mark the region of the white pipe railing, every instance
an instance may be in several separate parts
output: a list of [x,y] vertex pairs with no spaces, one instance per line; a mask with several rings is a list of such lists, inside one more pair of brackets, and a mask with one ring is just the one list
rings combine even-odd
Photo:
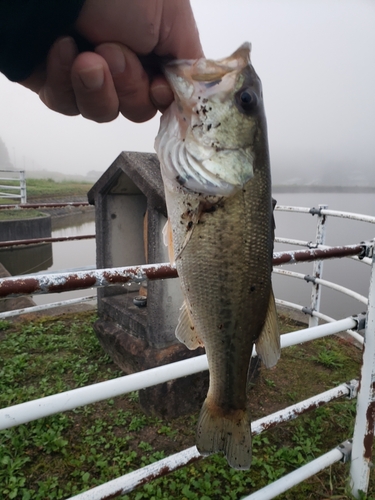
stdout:
[[[0,410],[0,429],[4,429],[63,411],[135,391],[208,369],[207,356],[199,356],[190,359],[155,368],[116,379],[31,401]],[[350,481],[353,494],[358,498],[360,490],[367,492],[375,421],[374,413],[375,347],[375,263],[368,257],[364,257],[361,262],[372,263],[372,275],[369,300],[369,311],[365,334],[365,345],[360,388],[358,392],[357,414],[353,439],[353,456],[350,473]],[[103,493],[112,497],[125,493],[152,478],[157,471],[173,470],[201,457],[194,447],[175,455],[81,494],[73,498],[79,500],[91,500],[103,498]],[[253,500],[265,500],[276,496],[333,463],[347,457],[350,445],[346,445],[346,451],[340,446],[290,474],[246,498]],[[350,329],[358,328],[358,319],[350,317],[337,321],[317,310],[311,310],[309,314],[327,321],[326,324],[282,335],[281,344],[282,348],[344,331],[347,331],[363,344],[363,337]],[[351,386],[343,385],[256,421],[252,425],[252,432],[256,434],[271,426],[295,417],[310,408],[345,394],[354,397],[359,384],[352,380]],[[313,209],[302,207],[276,206],[277,211],[304,213],[339,217],[371,223],[375,223],[375,217],[331,210],[325,208]],[[359,294],[317,277],[314,282],[346,294],[365,304],[367,299]],[[277,242],[312,248],[329,249],[329,247],[310,242],[285,238],[276,238]],[[306,307],[277,299],[277,303],[306,312]],[[282,270],[275,270],[276,273],[302,279],[305,275]],[[25,312],[32,312],[29,307]]]
[[[78,407],[108,399],[131,392],[136,391],[175,379],[203,371],[208,369],[207,356],[203,355],[146,370],[118,378],[26,402],[0,410],[0,430],[9,428],[61,412],[71,410]],[[281,348],[287,347],[337,333],[356,326],[356,322],[353,318],[349,317],[338,321],[281,335]]]
[[[13,175],[18,174],[17,178],[13,177],[0,177],[0,181],[11,181],[20,183],[16,186],[7,184],[5,185],[0,185],[0,189],[4,189],[9,192],[0,192],[0,198],[9,199],[7,198],[15,199],[19,199],[22,204],[25,204],[27,200],[25,170],[18,171],[12,170],[0,170],[0,172],[6,172]],[[19,191],[19,195],[14,193],[11,191]]]
[[[70,498],[69,500],[100,500],[111,497],[115,494],[120,496],[130,492],[151,478],[155,478],[165,473],[165,471],[172,472],[185,465],[194,461],[204,458],[200,454],[195,446],[194,446],[137,470]],[[257,435],[268,429],[277,425],[294,419],[305,412],[318,407],[324,404],[344,396],[351,397],[355,397],[356,391],[358,387],[358,382],[355,379],[348,384],[342,384],[335,388],[313,397],[295,404],[275,413],[252,422],[251,427],[252,435]]]
[[[314,278],[314,281],[326,287],[342,293],[368,306],[368,299],[364,296],[350,289],[337,284],[336,283],[319,278]],[[273,271],[276,274],[283,275],[307,281],[309,282],[309,275],[304,274],[277,268],[274,268]]]

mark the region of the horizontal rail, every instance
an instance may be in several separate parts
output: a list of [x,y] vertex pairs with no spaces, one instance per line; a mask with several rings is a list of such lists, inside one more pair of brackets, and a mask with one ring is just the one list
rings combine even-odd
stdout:
[[[106,498],[111,498],[131,492],[136,488],[156,478],[160,477],[198,460],[205,458],[200,455],[195,445],[171,456],[115,479],[104,484],[72,497],[68,500],[102,500]],[[283,422],[289,421],[306,412],[319,407],[328,402],[343,396],[349,396],[352,392],[351,386],[347,384],[343,384],[335,388],[296,404],[275,413],[252,422],[251,426],[252,436],[256,435]],[[359,386],[357,381],[350,381],[355,389]]]
[[[84,272],[51,274],[34,277],[15,278],[5,278],[0,280],[0,297],[15,296],[27,294],[33,294],[56,293],[74,290],[119,285],[129,283],[140,283],[147,279],[152,280],[173,278],[177,277],[176,268],[167,263],[162,264],[102,269]],[[298,262],[305,262],[320,259],[338,258],[350,255],[363,255],[366,245],[355,245],[336,247],[330,247],[326,249],[313,249],[301,251],[276,252],[273,257],[273,265],[290,264]]]
[[59,208],[72,206],[71,207],[87,206],[91,205],[87,202],[67,202],[59,203],[55,202],[57,203],[32,203],[5,205],[0,205],[0,209],[4,209],[19,208],[26,209],[47,208]]
[[96,295],[90,295],[92,296],[83,297],[56,302],[34,306],[29,307],[0,313],[0,319],[4,319],[21,315],[25,314],[29,314],[59,307],[73,305],[88,302],[96,299]]
[[[129,375],[115,379],[60,393],[16,405],[0,410],[0,430],[15,426],[60,412],[71,410],[78,407],[97,402],[162,383],[178,378],[200,372],[208,369],[207,355],[202,355]],[[350,317],[335,322],[281,335],[281,347],[283,348],[337,333],[356,326],[356,321]]]
[[319,278],[303,274],[277,268],[273,270],[274,273],[291,277],[303,280],[310,282],[317,283],[351,297],[368,306],[368,299],[364,296],[350,289],[332,282]]
[[[308,314],[319,318],[331,324],[333,323],[337,323],[337,320],[314,310],[312,311],[305,307],[299,304],[294,303],[279,299],[275,299],[276,304],[294,309],[304,313],[304,314]],[[364,345],[364,338],[355,331],[351,330],[357,327],[357,322],[353,318],[353,324],[339,331],[345,331],[361,344]],[[312,330],[310,328],[305,330],[307,331]]]
[[310,243],[311,244],[313,243],[311,241],[299,240],[289,238],[275,237],[274,241],[276,242],[274,243],[281,243],[294,245],[298,246],[309,247]]
[[[17,186],[11,185],[0,185],[0,188],[9,189],[20,190],[20,186],[18,184]],[[4,194],[5,193],[0,193],[0,194]]]
[[90,235],[80,235],[64,237],[51,237],[39,238],[20,240],[13,240],[2,242],[0,242],[0,248],[14,246],[19,246],[32,245],[46,243],[64,242],[69,241],[78,240],[91,239],[95,238],[95,233]]
[[[3,198],[21,198],[21,195],[8,193],[2,192],[0,192],[0,197]],[[18,189],[19,191],[19,188]]]
[[309,213],[313,215],[318,213],[322,215],[328,215],[328,216],[344,218],[359,221],[371,223],[375,224],[375,217],[368,215],[342,211],[333,210],[321,208],[316,208],[289,206],[279,205],[275,205],[275,211],[291,212],[300,213]]
[[[252,494],[241,499],[244,500],[271,500],[279,495],[316,474],[322,470],[344,459],[345,455],[343,451],[344,447],[344,443],[343,443],[325,454],[310,462],[300,467],[296,470],[281,478]],[[345,444],[346,449],[351,448],[351,444],[348,440]]]

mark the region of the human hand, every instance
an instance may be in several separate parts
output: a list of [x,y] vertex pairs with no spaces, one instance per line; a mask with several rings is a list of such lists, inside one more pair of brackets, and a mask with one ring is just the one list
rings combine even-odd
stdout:
[[142,56],[148,56],[151,61],[159,63],[161,57],[170,57],[180,59],[195,59],[203,55],[192,11],[188,0],[115,0],[86,0],[75,26],[77,32],[94,45],[96,51],[79,53],[73,38],[65,37],[57,40],[50,50],[44,67],[36,69],[32,75],[20,83],[38,93],[41,99],[49,108],[67,115],[81,114],[86,118],[99,122],[111,121],[121,112],[125,117],[135,122],[143,122],[153,117],[158,110],[163,111],[173,102],[173,94],[162,74],[149,74],[141,62]]

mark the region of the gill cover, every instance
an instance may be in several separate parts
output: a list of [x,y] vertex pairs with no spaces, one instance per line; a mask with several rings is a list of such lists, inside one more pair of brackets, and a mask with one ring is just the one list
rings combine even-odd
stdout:
[[206,195],[227,196],[238,190],[253,177],[253,132],[244,139],[233,131],[241,128],[251,129],[246,122],[246,127],[242,127],[243,121],[252,119],[236,107],[236,94],[243,84],[245,72],[251,68],[250,59],[251,44],[245,43],[229,57],[216,61],[206,59],[175,61],[165,66],[165,74],[175,94],[175,100],[161,118],[161,126],[154,146],[160,159],[163,178],[171,187],[182,186],[188,190]]

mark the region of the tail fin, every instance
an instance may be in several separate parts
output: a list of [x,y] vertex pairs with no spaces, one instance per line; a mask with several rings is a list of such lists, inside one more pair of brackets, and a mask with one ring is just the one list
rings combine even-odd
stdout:
[[227,414],[220,411],[215,412],[207,403],[207,398],[202,407],[198,422],[197,433],[197,449],[203,455],[207,455],[219,452],[224,452],[229,465],[235,469],[246,470],[250,468],[252,456],[251,445],[251,423],[250,416],[247,410],[234,410]]

